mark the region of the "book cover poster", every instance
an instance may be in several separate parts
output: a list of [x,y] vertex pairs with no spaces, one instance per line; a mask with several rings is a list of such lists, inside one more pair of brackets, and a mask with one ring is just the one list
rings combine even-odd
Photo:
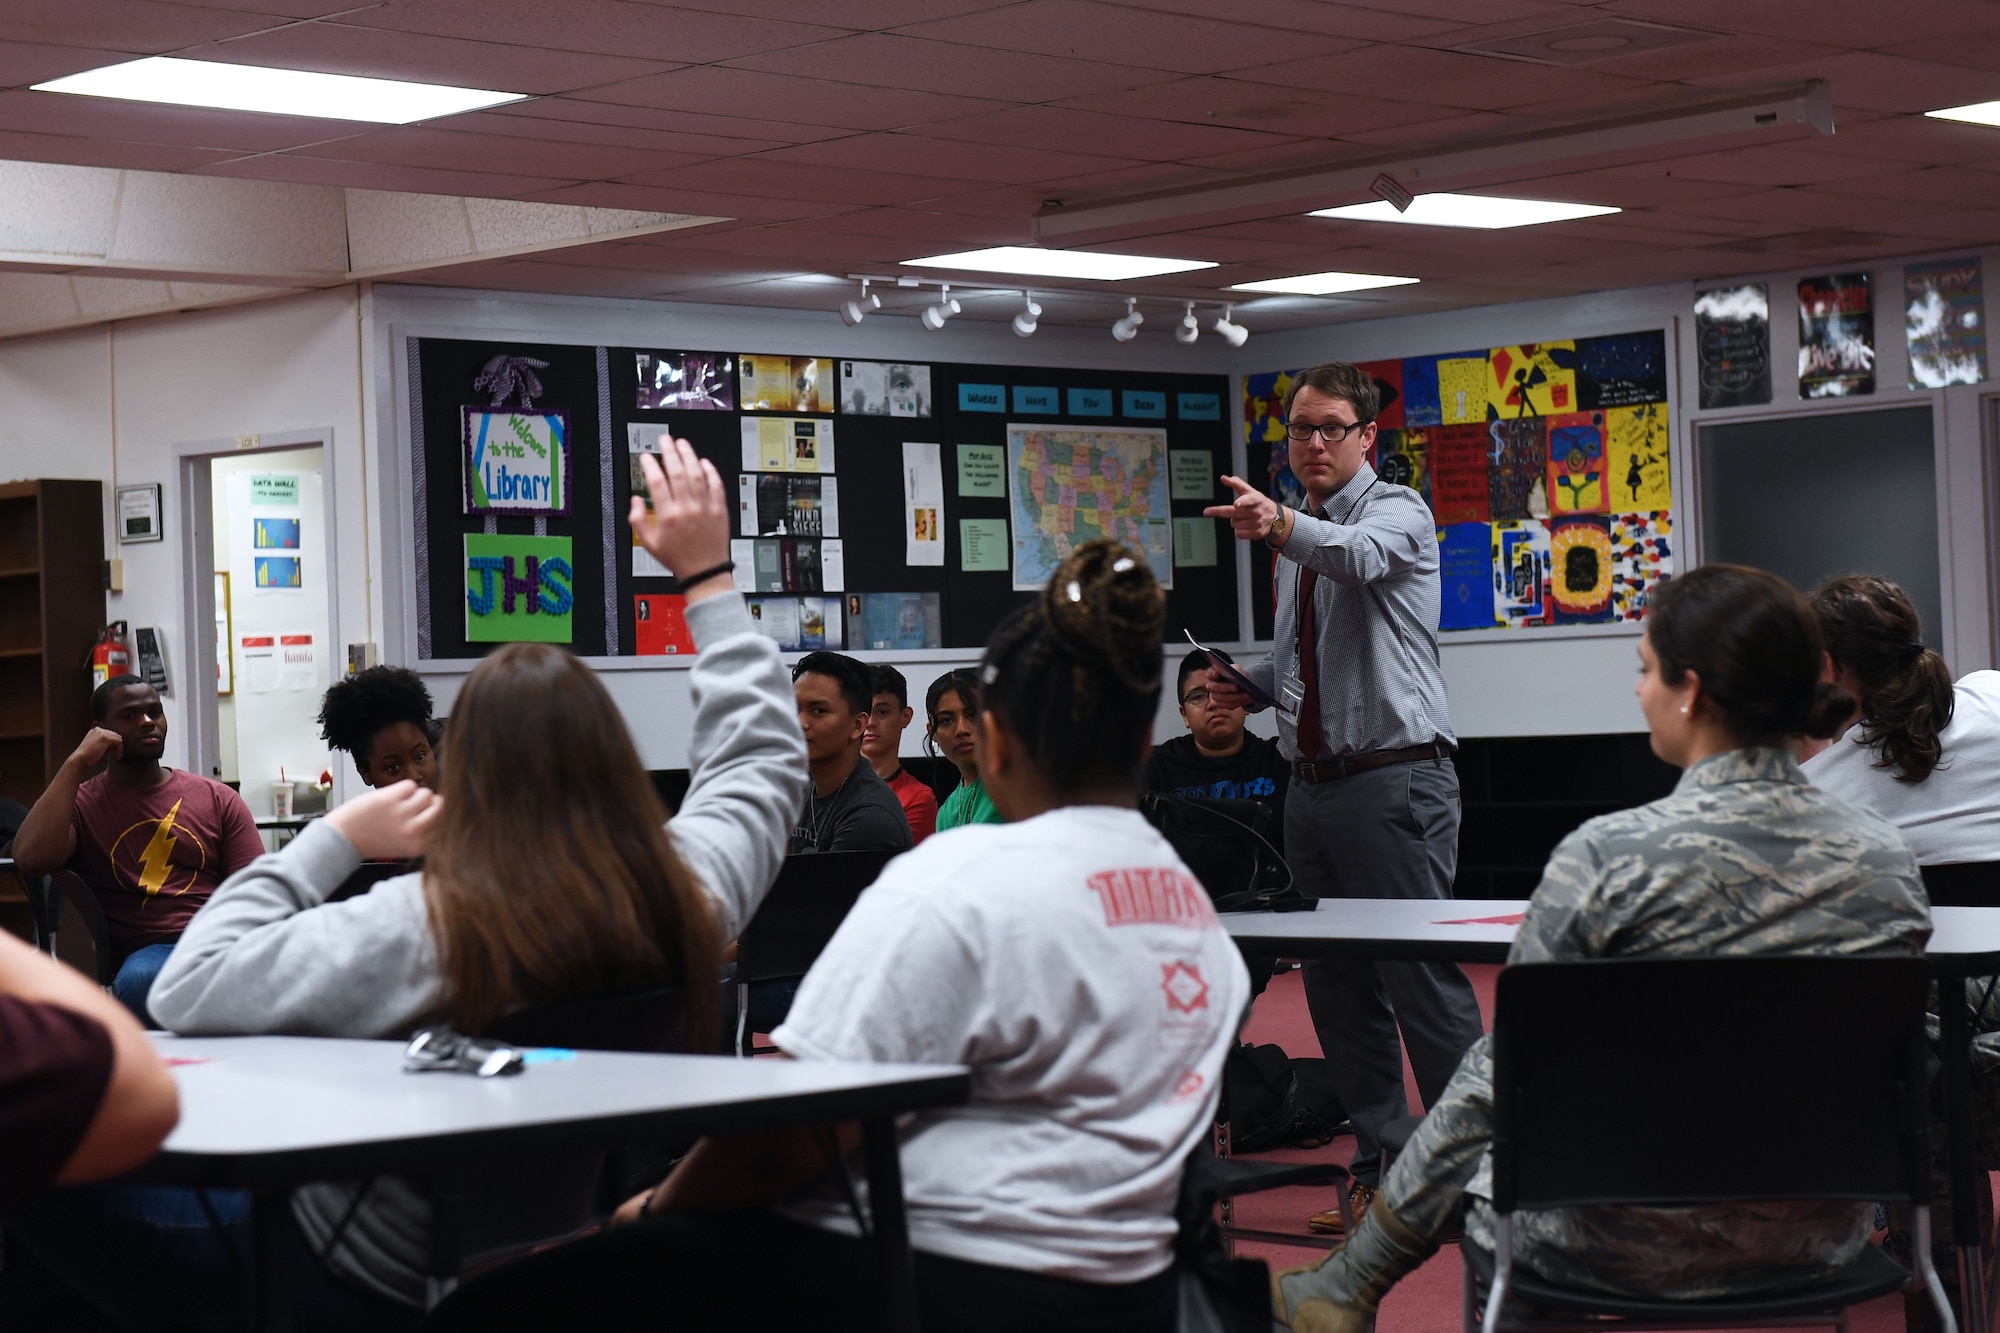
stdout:
[[1576,340],[1578,410],[1592,410],[1667,401],[1665,332],[1654,331]]
[[1807,399],[1867,395],[1875,391],[1873,318],[1868,273],[1862,272],[1806,278],[1798,283],[1799,327],[1799,395]]
[[859,621],[861,628],[860,646],[871,649],[933,649],[941,647],[941,595],[936,592],[850,594],[847,599],[849,619]]
[[1601,515],[1581,515],[1550,522],[1550,597],[1553,623],[1589,623],[1610,621],[1613,615],[1614,561],[1609,519]]
[[932,416],[932,371],[929,365],[859,361],[841,361],[838,411],[851,414],[915,418]]
[[1357,367],[1369,375],[1377,387],[1379,398],[1375,420],[1380,431],[1400,429],[1406,425],[1402,387],[1404,363],[1400,360],[1389,360],[1357,363]]
[[1548,618],[1551,550],[1549,529],[1542,521],[1531,520],[1494,522],[1490,525],[1493,574],[1493,611],[1496,622],[1512,627],[1545,624]]
[[1987,376],[1987,352],[1984,328],[1982,264],[1978,255],[1964,259],[1906,267],[1904,274],[1906,329],[1909,365],[1909,388],[1916,389],[1982,382]]
[[826,359],[814,357],[790,357],[757,354],[738,356],[738,401],[742,411],[829,412],[834,410],[828,372],[831,363]]
[[742,473],[738,477],[740,531],[742,536],[781,536],[836,537],[840,536],[838,482],[836,477],[778,473]]
[[1549,504],[1547,478],[1548,444],[1546,417],[1532,417],[1490,420],[1482,431],[1487,439],[1489,518],[1496,521],[1549,517]]
[[1663,509],[1655,511],[1617,512],[1611,518],[1613,614],[1615,619],[1626,623],[1644,620],[1651,591],[1674,574],[1671,512]]
[[695,651],[694,640],[685,619],[685,597],[677,594],[640,594],[634,596],[635,649],[637,655],[692,655]]
[[1565,413],[1548,418],[1547,474],[1549,511],[1552,516],[1603,512],[1607,507],[1606,413],[1600,411]]
[[1484,523],[1490,520],[1488,473],[1489,438],[1485,424],[1441,426],[1428,431],[1431,501],[1435,523],[1441,527],[1470,522]]
[[732,411],[737,407],[735,358],[718,353],[642,352],[636,354],[637,408],[644,410],[666,409]]
[[1698,406],[1703,410],[1770,403],[1772,395],[1768,289],[1763,283],[1699,291],[1694,304],[1697,345]]
[[1605,411],[1607,452],[1606,477],[1610,510],[1664,510],[1671,506],[1669,438],[1670,413],[1664,402],[1612,408]]
[[1487,523],[1467,522],[1438,529],[1441,594],[1440,630],[1490,629],[1495,626],[1492,567],[1492,531]]
[[1577,386],[1575,343],[1568,341],[1498,347],[1491,350],[1488,359],[1487,399],[1493,416],[1504,419],[1565,413],[1575,410]]

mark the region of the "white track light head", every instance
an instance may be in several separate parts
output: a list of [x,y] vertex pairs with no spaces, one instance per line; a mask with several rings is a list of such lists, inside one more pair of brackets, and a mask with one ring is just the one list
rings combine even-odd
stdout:
[[960,303],[951,297],[949,285],[943,285],[941,292],[941,298],[939,303],[925,309],[920,318],[925,327],[933,331],[942,330],[947,320],[961,311]]
[[851,327],[859,324],[871,312],[880,308],[880,298],[869,290],[869,279],[861,279],[861,295],[856,299],[844,302],[840,309],[841,316],[844,322]]
[[1211,329],[1233,347],[1240,348],[1247,342],[1249,331],[1233,321],[1233,306],[1225,306],[1224,311],[1211,325]]
[[1035,301],[1032,292],[1024,292],[1024,309],[1012,319],[1012,328],[1016,335],[1024,338],[1032,336],[1037,330],[1039,317],[1042,312],[1042,306]]
[[1144,317],[1136,308],[1136,298],[1127,297],[1127,312],[1124,317],[1113,324],[1111,331],[1114,338],[1121,342],[1128,342],[1135,338],[1138,328],[1144,321]]
[[1187,303],[1184,318],[1175,329],[1175,338],[1184,345],[1192,345],[1199,338],[1200,329],[1192,303]]

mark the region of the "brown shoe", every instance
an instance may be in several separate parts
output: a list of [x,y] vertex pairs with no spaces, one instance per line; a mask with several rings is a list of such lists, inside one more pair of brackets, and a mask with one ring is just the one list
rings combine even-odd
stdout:
[[[1310,1230],[1318,1234],[1339,1235],[1346,1233],[1342,1215],[1338,1207],[1314,1213],[1306,1221]],[[1367,1213],[1377,1193],[1377,1187],[1354,1180],[1347,1194],[1348,1207],[1351,1214],[1358,1219]]]

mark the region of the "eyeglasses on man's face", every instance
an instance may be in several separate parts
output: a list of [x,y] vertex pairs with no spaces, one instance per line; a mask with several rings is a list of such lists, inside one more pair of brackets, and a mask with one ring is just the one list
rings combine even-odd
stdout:
[[1300,422],[1288,423],[1286,428],[1289,438],[1296,441],[1305,441],[1317,433],[1323,441],[1330,444],[1339,444],[1350,435],[1362,430],[1371,423],[1367,421],[1358,421],[1353,423],[1331,423],[1315,424]]
[[1191,690],[1181,699],[1184,706],[1190,705],[1200,707],[1207,707],[1211,697],[1209,692],[1206,688],[1198,687]]

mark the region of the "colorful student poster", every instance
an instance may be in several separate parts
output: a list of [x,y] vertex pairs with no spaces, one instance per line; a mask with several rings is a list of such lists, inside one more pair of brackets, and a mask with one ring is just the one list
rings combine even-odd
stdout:
[[1514,345],[1492,349],[1488,358],[1487,401],[1494,415],[1502,419],[1549,415],[1574,411],[1576,404],[1576,350],[1573,341]]
[[1491,629],[1495,624],[1492,566],[1492,529],[1486,522],[1467,522],[1438,529],[1441,601],[1440,630]]
[[1402,382],[1404,373],[1404,363],[1400,360],[1358,362],[1356,367],[1368,375],[1375,385],[1378,395],[1378,409],[1374,419],[1380,430],[1402,429],[1405,423]]
[[570,513],[569,414],[560,410],[490,409],[469,406],[461,408],[463,448],[465,513],[472,514],[512,514],[558,516]]
[[1601,512],[1607,509],[1605,412],[1570,412],[1548,418],[1547,471],[1548,512],[1552,516]]
[[1606,481],[1609,497],[1608,509],[1631,511],[1665,510],[1671,506],[1669,431],[1670,413],[1665,402],[1650,402],[1632,406],[1608,408],[1603,414],[1606,422]]
[[678,594],[639,594],[634,596],[635,651],[638,656],[691,655],[695,652],[694,639],[685,619],[685,597]]
[[1489,516],[1495,521],[1548,517],[1549,509],[1547,417],[1494,418],[1483,427],[1487,440]]
[[297,518],[288,518],[253,516],[253,548],[260,550],[298,550],[301,543],[301,520]]
[[301,557],[292,556],[259,556],[254,559],[254,588],[260,592],[298,592],[303,590]]
[[748,472],[782,472],[831,473],[836,471],[834,424],[829,418],[745,417],[740,420],[741,470]]
[[1868,273],[1859,272],[1801,279],[1798,285],[1799,327],[1799,393],[1802,398],[1846,397],[1874,393],[1874,327]]
[[1674,575],[1671,512],[1663,510],[1612,514],[1610,532],[1613,559],[1612,592],[1614,619],[1625,623],[1644,620],[1651,591]]
[[1283,504],[1297,508],[1304,500],[1303,487],[1290,469],[1283,401],[1299,371],[1281,371],[1247,376],[1244,382],[1244,426],[1247,457],[1253,460],[1260,458],[1268,459],[1269,493]]
[[1490,520],[1488,433],[1483,419],[1480,423],[1442,426],[1430,429],[1428,458],[1431,465],[1431,501],[1435,522],[1442,527],[1475,522],[1484,524]]
[[1438,358],[1434,357],[1404,358],[1400,383],[1402,394],[1403,423],[1406,428],[1435,427],[1443,424],[1439,385]]
[[1442,423],[1447,425],[1484,422],[1488,415],[1488,395],[1489,355],[1485,351],[1439,358],[1436,364],[1438,390]]
[[1909,388],[1916,389],[1982,382],[1987,375],[1987,351],[1984,327],[1982,261],[1977,255],[1962,259],[1906,267],[1904,271],[1906,332],[1909,357]]
[[1593,514],[1551,520],[1550,527],[1550,598],[1553,623],[1589,623],[1609,621],[1613,615],[1614,563],[1609,518]]
[[931,367],[927,365],[862,361],[841,361],[837,410],[848,414],[917,418],[930,417],[932,413]]
[[905,565],[916,567],[942,567],[944,563],[943,516],[943,479],[940,447],[937,443],[904,442],[902,446],[902,472],[905,546]]
[[1697,294],[1694,305],[1697,345],[1698,400],[1701,410],[1766,404],[1772,401],[1768,289],[1763,283],[1705,290]]
[[745,537],[768,536],[838,537],[840,533],[838,478],[784,473],[742,473],[738,479],[740,534]]
[[1512,627],[1548,623],[1551,550],[1549,528],[1539,520],[1492,522],[1493,612],[1497,622]]
[[1374,466],[1382,479],[1389,484],[1405,486],[1417,491],[1428,503],[1431,499],[1429,449],[1429,429],[1407,427],[1400,429],[1387,429],[1378,431]]
[[635,355],[638,387],[636,406],[642,410],[681,410],[734,411],[737,404],[735,358],[724,354],[676,352],[640,352]]
[[573,637],[574,573],[571,538],[480,534],[463,535],[466,597],[466,641],[472,643],[536,642],[569,643]]
[[1576,340],[1577,409],[1586,411],[1616,408],[1644,403],[1664,403],[1668,398],[1665,333],[1658,330]]
[[742,354],[737,357],[738,377],[738,402],[742,411],[813,412],[830,412],[834,410],[830,388],[824,382],[830,362],[824,358]]

